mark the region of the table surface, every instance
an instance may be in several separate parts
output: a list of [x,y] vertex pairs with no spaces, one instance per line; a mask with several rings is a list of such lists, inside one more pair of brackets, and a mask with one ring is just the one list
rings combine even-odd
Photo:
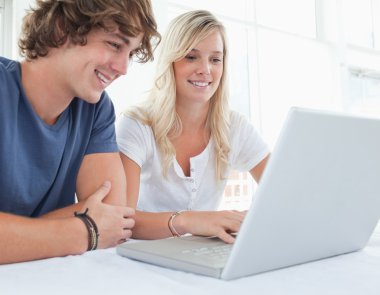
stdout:
[[4,265],[0,266],[0,294],[52,294],[56,295],[65,294],[105,294],[109,295],[128,294],[192,294],[252,294],[311,295],[316,294],[320,295],[339,294],[346,295],[355,294],[380,295],[380,223],[365,248],[360,251],[327,259],[230,281],[225,281],[169,269],[134,261],[118,256],[114,248],[89,252],[82,255],[48,259],[36,261]]

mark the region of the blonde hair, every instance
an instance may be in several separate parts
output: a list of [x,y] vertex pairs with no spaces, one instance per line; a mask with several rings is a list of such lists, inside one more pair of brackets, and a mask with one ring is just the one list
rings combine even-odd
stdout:
[[182,123],[176,111],[176,88],[173,63],[183,58],[201,41],[216,30],[220,33],[223,44],[223,71],[219,86],[210,100],[210,105],[205,126],[210,130],[211,137],[214,142],[215,151],[216,179],[222,179],[226,177],[224,174],[228,164],[228,155],[230,150],[229,141],[229,137],[230,109],[228,103],[228,99],[229,93],[227,79],[227,57],[226,38],[224,26],[209,12],[204,10],[197,10],[182,14],[171,21],[165,34],[162,39],[160,46],[160,54],[157,61],[157,71],[154,86],[150,92],[147,100],[141,105],[133,108],[125,112],[125,114],[139,120],[143,123],[151,126],[158,146],[162,155],[162,161],[163,173],[165,177],[175,154],[175,149],[169,138],[180,134],[182,130]]

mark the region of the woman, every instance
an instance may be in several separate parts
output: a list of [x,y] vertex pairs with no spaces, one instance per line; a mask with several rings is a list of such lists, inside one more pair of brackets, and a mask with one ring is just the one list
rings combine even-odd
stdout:
[[268,149],[251,124],[239,114],[230,110],[228,104],[227,69],[227,47],[224,27],[209,11],[197,10],[180,15],[171,22],[162,40],[155,82],[147,100],[144,104],[124,113],[118,124],[117,137],[127,179],[128,206],[137,208],[135,217],[136,223],[133,233],[133,238],[144,239],[152,239],[182,235],[186,233],[209,236],[214,235],[229,243],[234,242],[233,232],[238,232],[246,212],[230,211],[215,211],[220,203],[229,172],[231,168],[250,172],[256,181],[259,181],[269,154]]

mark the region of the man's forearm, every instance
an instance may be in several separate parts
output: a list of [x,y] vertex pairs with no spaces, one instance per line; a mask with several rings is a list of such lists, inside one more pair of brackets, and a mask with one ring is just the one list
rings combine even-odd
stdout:
[[53,257],[80,254],[85,252],[88,246],[87,231],[82,221],[75,217],[54,219],[52,218],[27,218],[4,213],[0,213],[0,264],[34,260]]
[[87,208],[83,208],[84,204],[84,202],[79,202],[77,203],[72,205],[56,210],[52,211],[41,216],[43,218],[65,218],[72,217],[74,216],[74,212],[80,212],[86,209]]

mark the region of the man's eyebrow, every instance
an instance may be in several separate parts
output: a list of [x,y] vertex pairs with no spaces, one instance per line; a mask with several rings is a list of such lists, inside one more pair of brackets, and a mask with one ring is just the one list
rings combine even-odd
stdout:
[[120,39],[127,45],[131,44],[130,43],[130,41],[128,37],[118,33],[111,34],[113,35],[113,36]]

